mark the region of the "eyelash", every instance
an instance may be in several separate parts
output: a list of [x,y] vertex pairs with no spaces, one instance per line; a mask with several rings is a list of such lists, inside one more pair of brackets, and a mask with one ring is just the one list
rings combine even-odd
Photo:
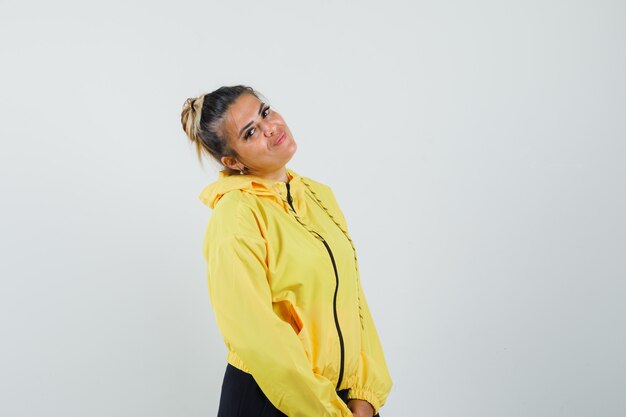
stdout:
[[[264,118],[268,117],[269,115],[270,106],[267,106],[262,112]],[[250,128],[246,133],[244,136],[244,140],[247,140],[251,135],[251,133],[249,133],[256,129],[254,128]],[[266,116],[265,113],[265,112],[268,112]]]

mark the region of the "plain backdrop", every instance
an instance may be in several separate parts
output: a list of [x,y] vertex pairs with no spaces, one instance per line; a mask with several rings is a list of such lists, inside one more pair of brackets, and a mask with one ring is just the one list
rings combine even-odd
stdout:
[[184,100],[224,85],[247,84],[263,93],[288,122],[299,148],[287,167],[332,187],[345,214],[359,257],[362,283],[380,334],[394,385],[381,416],[483,417],[626,416],[626,3],[617,0],[573,1],[274,1],[0,1],[0,115],[0,252],[0,415],[8,417],[202,417],[215,415],[227,354],[209,303],[201,243],[211,211],[197,199],[202,188],[217,178],[216,164],[199,165],[179,123]]

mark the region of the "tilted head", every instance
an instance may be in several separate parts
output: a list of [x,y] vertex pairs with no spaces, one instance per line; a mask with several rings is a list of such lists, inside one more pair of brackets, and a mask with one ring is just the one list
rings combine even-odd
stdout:
[[295,153],[297,146],[289,129],[279,113],[271,109],[266,99],[251,87],[240,85],[229,87],[222,87],[210,93],[186,100],[181,116],[181,123],[189,139],[195,144],[199,161],[205,153],[223,165],[230,174],[243,173],[266,176],[282,169]]

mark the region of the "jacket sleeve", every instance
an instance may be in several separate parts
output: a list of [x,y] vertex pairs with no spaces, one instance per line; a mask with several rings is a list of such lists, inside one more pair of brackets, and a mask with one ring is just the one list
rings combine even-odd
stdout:
[[353,399],[361,399],[370,403],[375,410],[374,414],[378,413],[380,408],[384,404],[392,386],[392,381],[387,366],[380,341],[362,288],[359,286],[360,305],[363,323],[363,328],[361,334],[361,347],[360,362],[358,367],[356,384],[349,389],[348,398]]
[[[385,402],[391,390],[392,382],[387,366],[380,340],[359,279],[359,309],[362,317],[361,344],[361,350],[356,382],[349,390],[348,398],[365,400],[373,406],[376,415]],[[330,207],[337,219],[345,229],[347,234],[348,226],[344,214],[340,208],[333,191],[328,187]]]
[[218,232],[207,230],[207,240],[205,244],[205,255],[208,265],[209,295],[219,329],[228,348],[238,355],[270,402],[285,414],[294,417],[326,416],[331,417],[353,417],[351,412],[336,393],[333,383],[325,377],[314,373],[299,338],[290,325],[279,318],[274,312],[272,306],[272,297],[268,281],[267,252],[266,242],[259,231],[258,223],[252,211],[243,209],[239,206],[236,210],[232,227],[217,226]]

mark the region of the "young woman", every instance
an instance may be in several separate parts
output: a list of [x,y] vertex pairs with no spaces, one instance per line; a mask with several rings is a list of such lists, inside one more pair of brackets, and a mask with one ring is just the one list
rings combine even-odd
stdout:
[[200,199],[213,210],[206,231],[203,250],[208,266],[209,295],[228,353],[218,413],[218,417],[288,416],[292,417],[353,416],[373,417],[385,402],[392,385],[382,349],[360,282],[356,253],[346,222],[330,187],[303,176],[286,167],[298,147],[291,132],[280,114],[273,110],[261,94],[246,86],[221,87],[214,92],[186,100],[181,118],[184,131],[196,147],[199,160],[204,153],[224,165],[217,180],[202,191]]

